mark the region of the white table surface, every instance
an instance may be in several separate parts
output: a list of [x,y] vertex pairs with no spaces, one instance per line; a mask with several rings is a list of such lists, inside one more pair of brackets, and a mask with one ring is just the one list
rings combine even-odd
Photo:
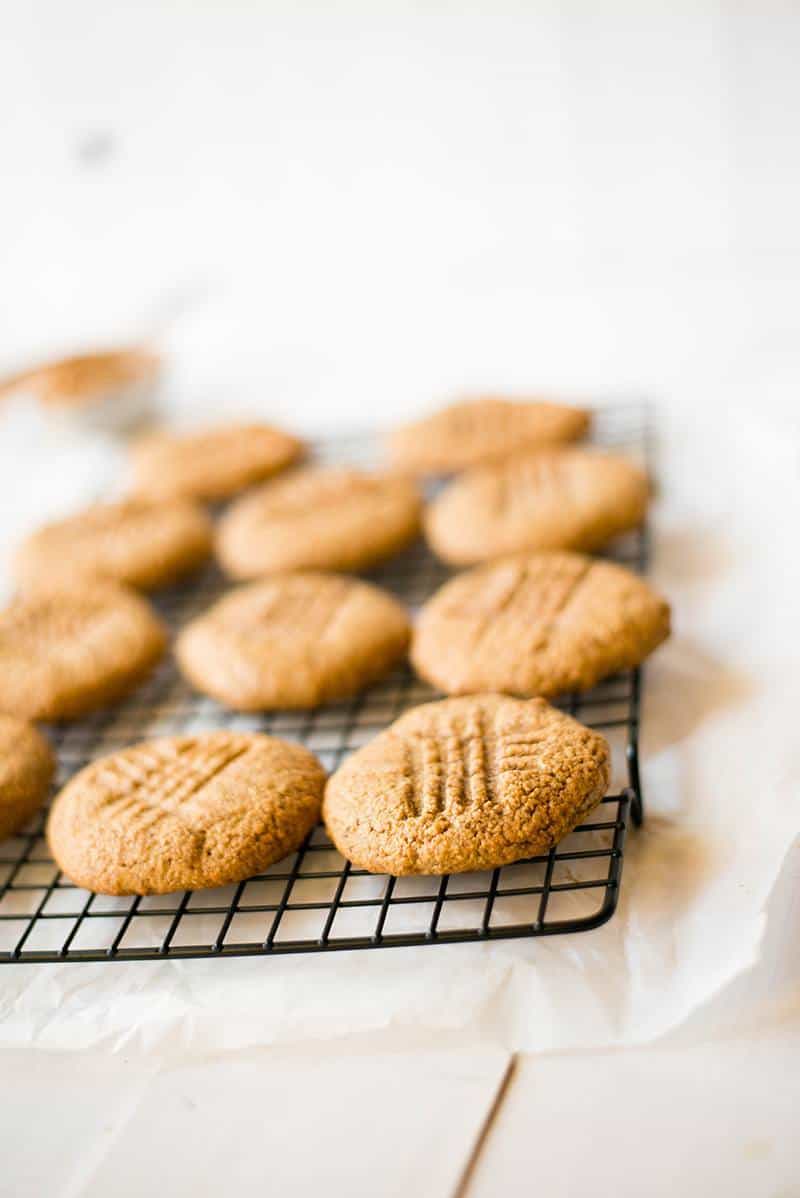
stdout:
[[[796,622],[800,335],[798,302],[797,8],[789,4],[597,5],[388,6],[178,3],[160,10],[42,0],[12,6],[0,55],[0,87],[19,119],[0,129],[7,174],[0,201],[5,244],[0,368],[73,345],[152,334],[171,357],[168,411],[182,421],[256,410],[309,431],[389,422],[463,386],[547,389],[571,397],[652,396],[662,428],[655,576],[676,604],[676,636],[648,669],[644,762],[651,821],[626,860],[623,907],[609,926],[583,939],[358,955],[358,961],[226,962],[5,971],[0,996],[2,1070],[16,1099],[0,1124],[0,1194],[140,1194],[177,1137],[187,1168],[166,1176],[170,1194],[260,1193],[271,1178],[281,1193],[513,1194],[538,1184],[568,1196],[613,1179],[615,1193],[794,1194],[800,1182],[789,1114],[795,1109],[800,985],[796,721],[798,705]],[[22,459],[0,434],[0,548],[5,552],[22,529],[119,472],[104,448],[38,437]],[[748,839],[772,885],[742,883],[707,915],[719,866]],[[634,945],[635,969],[588,994],[610,956]],[[671,920],[682,929],[672,974],[664,934]],[[690,983],[701,978],[707,997],[697,1006]]]

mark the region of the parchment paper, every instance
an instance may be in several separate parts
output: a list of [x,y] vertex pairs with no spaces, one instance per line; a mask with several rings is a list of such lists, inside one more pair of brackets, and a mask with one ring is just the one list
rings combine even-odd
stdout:
[[[93,1049],[126,1058],[191,1061],[257,1046],[319,1043],[364,1033],[387,1049],[408,1034],[537,1050],[642,1043],[672,1030],[757,959],[769,894],[800,827],[797,781],[798,660],[796,639],[798,482],[794,432],[753,405],[704,422],[690,409],[659,414],[659,481],[653,578],[673,602],[675,635],[647,667],[642,750],[647,822],[628,838],[620,910],[609,924],[592,933],[531,941],[248,960],[8,966],[2,971],[0,1046],[34,1045],[57,1053]],[[116,478],[119,458],[104,444],[32,438],[25,417],[7,418],[0,446],[0,469],[8,495],[16,487],[21,502],[5,503],[3,542],[59,504],[69,457],[95,488],[98,468]],[[36,513],[21,501],[35,491]],[[39,488],[24,485],[35,470]],[[73,472],[71,499],[79,499]]]

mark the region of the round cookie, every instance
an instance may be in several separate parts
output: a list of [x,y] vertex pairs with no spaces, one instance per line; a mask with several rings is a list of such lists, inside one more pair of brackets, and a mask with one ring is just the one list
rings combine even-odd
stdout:
[[482,566],[452,578],[424,605],[413,635],[411,661],[420,676],[447,694],[467,694],[490,690],[519,695],[553,695],[568,691],[588,689],[603,678],[640,663],[669,635],[670,615],[668,604],[637,576],[619,565],[569,553],[544,553]]
[[113,701],[132,689],[162,657],[166,642],[165,630],[148,603],[141,597],[116,584],[91,581],[69,589],[56,588],[16,600],[0,614],[0,710],[25,718],[54,721],[73,718]]
[[135,493],[154,499],[186,497],[212,501],[224,499],[249,486],[271,476],[300,458],[304,452],[303,443],[291,435],[267,425],[231,425],[187,434],[161,431],[139,439],[132,449]]
[[73,778],[54,800],[47,827],[49,847],[60,869],[77,885],[102,893],[147,895],[220,886],[241,881],[258,873],[299,846],[318,819],[325,774],[317,759],[306,749],[275,738],[222,731],[202,735],[159,739],[94,761]]
[[578,449],[558,449],[541,451],[471,471],[454,480],[427,509],[424,530],[431,547],[441,559],[456,565],[469,565],[520,552],[562,549],[597,550],[617,535],[640,525],[645,515],[648,501],[648,482],[645,473],[627,459]]
[[154,502],[130,499],[119,503],[95,505],[75,516],[43,526],[26,539],[20,547],[14,560],[14,574],[22,590],[32,590],[41,585],[50,586],[55,579],[73,580],[76,576],[102,578],[149,590],[170,584],[199,567],[210,554],[212,547],[211,523],[203,509],[189,500]]
[[220,522],[217,539],[217,555],[227,574],[240,579],[257,577],[271,572],[309,569],[354,571],[363,569],[395,554],[414,539],[420,528],[421,501],[415,486],[403,478],[373,476],[348,468],[306,468],[257,489],[235,503]]
[[486,694],[431,703],[409,710],[366,746],[349,757],[327,783],[322,816],[335,847],[358,868],[397,875],[440,874],[489,869],[546,852],[583,820],[605,795],[609,781],[609,750],[604,738],[539,699],[521,700]]
[[586,434],[591,416],[585,410],[549,402],[483,398],[456,402],[427,417],[395,430],[390,436],[388,448],[391,460],[398,469],[417,474],[448,474],[480,464],[505,458],[536,447],[577,440]]
[[407,613],[392,597],[373,585],[334,575],[307,573],[280,575],[232,591],[182,631],[174,648],[181,670],[196,688],[236,710],[264,710],[286,708],[308,708],[350,695],[384,675],[405,654],[411,633]]
[[48,743],[34,726],[10,716],[0,715],[0,841],[14,834],[38,809],[46,797],[55,769],[55,761]]

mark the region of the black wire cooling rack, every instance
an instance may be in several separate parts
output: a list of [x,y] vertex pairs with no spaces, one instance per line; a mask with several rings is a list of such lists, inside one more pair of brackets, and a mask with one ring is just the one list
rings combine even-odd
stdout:
[[[434,878],[392,878],[353,868],[333,848],[319,825],[299,851],[254,878],[233,887],[165,896],[121,898],[98,895],[77,888],[58,871],[46,847],[43,813],[21,834],[0,844],[0,962],[131,960],[296,953],[526,937],[591,930],[609,919],[617,906],[628,822],[641,823],[643,807],[637,762],[641,671],[629,671],[588,692],[566,696],[558,706],[607,735],[614,758],[613,791],[587,821],[548,854],[491,871]],[[405,667],[351,701],[303,713],[233,714],[191,691],[169,660],[126,702],[95,718],[49,729],[59,760],[58,786],[89,761],[143,739],[220,728],[266,732],[304,743],[331,770],[407,708],[438,696]],[[414,607],[424,601],[449,574],[420,543],[370,576]],[[594,442],[645,460],[649,457],[647,410],[642,404],[602,408],[595,421]],[[225,584],[212,568],[204,576],[158,598],[157,604],[173,629],[214,601]],[[326,460],[368,463],[375,448],[369,439],[337,440],[319,447]],[[612,556],[640,571],[647,565],[647,531],[643,530],[618,543]]]

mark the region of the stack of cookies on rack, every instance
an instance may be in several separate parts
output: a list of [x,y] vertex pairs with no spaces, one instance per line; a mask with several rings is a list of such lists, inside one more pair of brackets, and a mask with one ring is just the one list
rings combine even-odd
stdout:
[[[54,757],[36,723],[55,724],[105,712],[145,681],[168,651],[168,632],[145,593],[191,580],[213,555],[230,587],[178,631],[171,652],[184,681],[219,704],[219,732],[154,739],[91,762],[54,798],[47,836],[58,866],[77,884],[102,893],[143,895],[223,885],[252,877],[300,846],[321,816],[340,853],[362,869],[393,874],[443,874],[496,867],[548,851],[603,799],[610,781],[610,751],[603,737],[545,701],[580,690],[642,662],[669,634],[669,606],[633,572],[593,555],[644,521],[650,492],[645,472],[628,460],[576,444],[590,431],[590,412],[549,402],[486,399],[458,402],[390,435],[382,473],[314,464],[301,440],[268,425],[229,426],[192,433],[158,432],[133,444],[131,494],[39,529],[20,546],[13,565],[19,595],[0,616],[0,834],[12,835],[49,794]],[[443,698],[411,708],[344,761],[330,778],[308,748],[256,732],[235,731],[225,713],[313,709],[358,695],[406,661]],[[432,553],[455,572],[413,617],[398,598],[360,575],[412,546],[422,532]]]

